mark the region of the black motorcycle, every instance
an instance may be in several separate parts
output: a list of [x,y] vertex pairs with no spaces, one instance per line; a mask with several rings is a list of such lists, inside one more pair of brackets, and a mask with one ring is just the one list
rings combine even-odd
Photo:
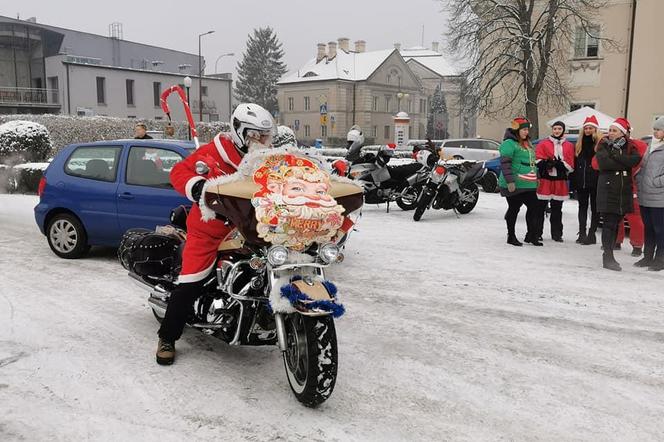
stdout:
[[426,210],[430,208],[448,210],[454,210],[461,214],[466,214],[471,212],[477,204],[479,197],[479,189],[477,184],[484,177],[487,172],[482,163],[460,160],[440,160],[432,168],[416,202],[416,207],[413,218],[415,221],[419,221]]

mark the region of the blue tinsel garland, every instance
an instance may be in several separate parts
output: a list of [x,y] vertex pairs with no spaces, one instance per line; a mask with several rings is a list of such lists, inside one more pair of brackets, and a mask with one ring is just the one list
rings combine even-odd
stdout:
[[[306,308],[315,309],[319,309],[330,312],[335,319],[341,316],[345,313],[344,305],[336,303],[337,288],[334,284],[328,281],[323,281],[322,283],[332,299],[331,301],[323,300],[314,301],[308,296],[291,283],[283,286],[280,291],[281,292],[281,296],[287,298],[291,304],[301,303],[306,302]],[[294,281],[301,279],[301,277],[295,277],[291,280]]]

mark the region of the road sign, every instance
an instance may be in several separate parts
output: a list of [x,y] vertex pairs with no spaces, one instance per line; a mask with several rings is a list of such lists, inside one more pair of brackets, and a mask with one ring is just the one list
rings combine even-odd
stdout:
[[320,119],[320,124],[323,125],[327,125],[327,115],[325,114],[321,114]]
[[320,106],[320,114],[323,115],[327,114],[328,113],[327,108],[327,103],[322,103]]

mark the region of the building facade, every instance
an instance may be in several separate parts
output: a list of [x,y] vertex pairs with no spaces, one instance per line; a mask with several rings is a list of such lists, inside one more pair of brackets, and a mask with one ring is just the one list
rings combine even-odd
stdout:
[[[571,96],[566,107],[557,108],[541,108],[539,116],[540,123],[539,130],[541,137],[549,133],[546,122],[560,115],[583,106],[590,106],[614,117],[625,117],[632,123],[634,136],[643,136],[650,133],[655,118],[664,114],[664,84],[663,80],[664,60],[659,54],[662,39],[658,35],[658,25],[664,15],[664,0],[610,0],[607,6],[596,12],[595,30],[600,36],[613,40],[617,45],[609,45],[589,36],[578,27],[574,36],[574,44],[569,46],[567,70],[563,73],[569,81]],[[504,118],[494,118],[478,117],[477,136],[500,139],[513,115],[504,115]]]
[[306,143],[321,138],[326,144],[344,144],[346,134],[353,124],[359,124],[369,141],[381,144],[395,142],[394,117],[399,112],[406,112],[410,118],[409,137],[424,135],[423,129],[426,121],[426,98],[421,82],[408,66],[397,49],[366,52],[366,42],[360,40],[355,42],[354,50],[349,49],[349,38],[340,38],[327,44],[319,43],[316,56],[295,72],[286,76],[278,83],[279,123],[291,127],[299,140]]
[[[199,86],[202,80],[202,108],[204,121],[230,120],[232,89],[231,76],[197,76],[199,60],[198,55],[123,40],[120,26],[116,24],[109,29],[112,34],[108,37],[36,23],[36,19],[20,20],[0,16],[0,113],[60,113],[74,115],[98,115],[137,118],[163,118],[157,96],[166,88],[176,84],[183,84],[186,76],[191,77],[190,102],[195,119],[199,119]],[[182,106],[172,105],[172,117],[177,120],[184,120]],[[204,66],[204,60],[199,61]]]

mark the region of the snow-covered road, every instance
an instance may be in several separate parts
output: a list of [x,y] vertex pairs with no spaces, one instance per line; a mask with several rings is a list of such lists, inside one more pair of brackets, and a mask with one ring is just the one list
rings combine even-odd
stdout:
[[619,274],[601,269],[599,246],[574,245],[575,202],[565,204],[566,242],[516,248],[505,245],[504,202],[498,195],[482,193],[477,210],[458,219],[452,212],[429,211],[420,223],[412,222],[412,213],[367,206],[358,231],[350,240],[345,262],[327,275],[337,283],[348,313],[337,322],[340,367],[336,388],[330,400],[314,411],[301,406],[291,395],[277,348],[234,348],[190,329],[178,343],[178,361],[169,368],[154,363],[157,325],[146,303],[146,294],[129,281],[111,249],[94,249],[87,258],[69,262],[53,255],[34,223],[32,212],[37,197],[0,194],[0,440],[175,440],[383,440],[664,440],[664,274],[633,268],[629,245],[616,255],[625,270]]

